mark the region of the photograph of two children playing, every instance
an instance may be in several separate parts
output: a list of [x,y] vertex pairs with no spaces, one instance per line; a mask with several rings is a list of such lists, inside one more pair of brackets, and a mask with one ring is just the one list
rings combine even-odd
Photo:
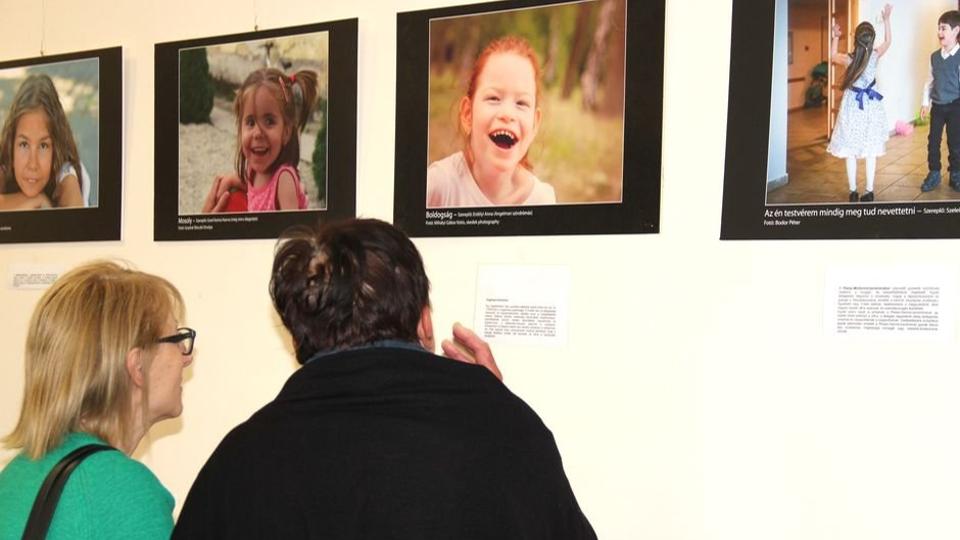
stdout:
[[[791,1],[787,58],[789,79],[786,141],[771,140],[771,148],[786,143],[787,174],[783,182],[768,182],[767,204],[906,202],[932,202],[960,199],[960,12],[956,2],[933,1],[913,2],[851,2],[851,11],[838,18],[814,2]],[[829,69],[830,84],[823,82]]]

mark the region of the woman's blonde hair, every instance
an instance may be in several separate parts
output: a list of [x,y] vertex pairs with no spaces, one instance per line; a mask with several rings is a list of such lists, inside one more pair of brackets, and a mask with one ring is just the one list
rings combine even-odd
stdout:
[[180,320],[183,313],[183,300],[176,288],[163,278],[131,269],[109,261],[96,261],[76,268],[61,276],[42,296],[31,317],[25,348],[25,385],[21,412],[16,428],[2,440],[8,448],[20,448],[34,460],[61,444],[65,435],[72,431],[84,431],[116,445],[128,440],[135,421],[131,398],[131,380],[126,369],[126,355],[134,348],[144,349],[145,368],[170,316]]

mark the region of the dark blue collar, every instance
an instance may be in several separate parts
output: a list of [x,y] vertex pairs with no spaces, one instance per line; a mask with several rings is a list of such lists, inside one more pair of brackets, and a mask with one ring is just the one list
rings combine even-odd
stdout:
[[353,347],[341,349],[329,350],[320,351],[316,353],[303,364],[306,365],[320,358],[343,352],[379,348],[397,348],[421,351],[426,350],[418,343],[394,339],[387,339]]

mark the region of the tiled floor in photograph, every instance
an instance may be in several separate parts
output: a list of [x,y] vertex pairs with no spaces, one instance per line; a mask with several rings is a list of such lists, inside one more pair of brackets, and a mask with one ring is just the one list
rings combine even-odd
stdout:
[[[766,194],[768,204],[793,203],[829,203],[848,202],[849,193],[844,160],[826,153],[827,142],[824,129],[826,106],[818,109],[803,109],[790,113],[788,120],[787,184]],[[926,163],[928,126],[919,126],[909,136],[891,136],[886,146],[886,154],[878,158],[874,189],[877,202],[960,200],[960,192],[953,191],[948,185],[947,156],[945,140],[942,149],[942,183],[935,189],[924,194],[919,188],[928,171]],[[865,166],[863,160],[858,160],[858,190],[862,196],[865,189]]]

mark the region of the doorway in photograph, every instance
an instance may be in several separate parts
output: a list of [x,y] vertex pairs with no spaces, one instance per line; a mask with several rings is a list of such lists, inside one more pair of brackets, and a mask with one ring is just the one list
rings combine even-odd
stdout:
[[849,37],[852,33],[850,14],[858,10],[858,0],[789,0],[788,17],[789,49],[788,54],[787,175],[768,186],[767,202],[771,204],[817,202],[828,200],[841,201],[848,193],[844,164],[826,153],[826,147],[838,113],[842,90],[839,83],[845,70],[830,62],[831,47],[830,38],[832,25],[836,22],[842,29],[838,50],[849,50]]

